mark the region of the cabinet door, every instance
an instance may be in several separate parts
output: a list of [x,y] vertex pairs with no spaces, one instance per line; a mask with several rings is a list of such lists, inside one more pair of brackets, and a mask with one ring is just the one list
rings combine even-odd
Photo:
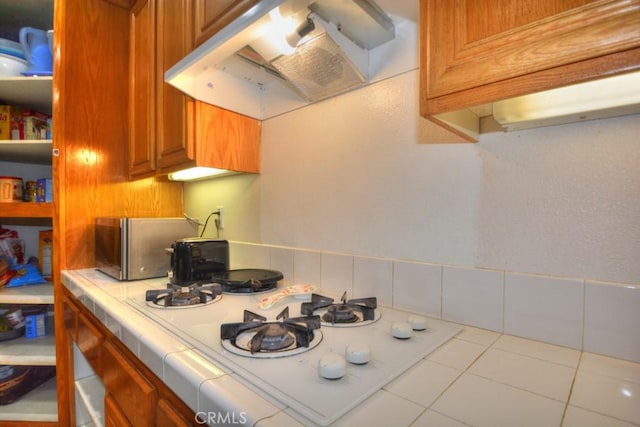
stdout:
[[260,121],[217,107],[197,101],[196,106],[196,133],[197,157],[199,164],[206,165],[229,170],[256,173],[260,172]]
[[77,342],[78,322],[79,309],[69,298],[65,296],[63,300],[63,308],[64,328],[69,334],[73,340]]
[[193,49],[193,17],[192,0],[174,0],[158,2],[157,37],[157,74],[156,79],[157,113],[157,158],[158,166],[161,172],[179,167],[190,167],[194,159],[193,144],[193,115],[192,100],[177,89],[164,82],[164,73]]
[[157,418],[156,427],[187,427],[191,425],[176,409],[168,400],[164,399],[160,399],[158,403],[157,411]]
[[156,6],[156,0],[138,0],[130,12],[130,41],[129,54],[130,62],[129,85],[129,170],[130,176],[138,178],[153,175],[156,167],[155,134],[155,78],[156,56],[155,52],[156,40],[155,24]]
[[137,427],[152,426],[154,418],[154,407],[156,399],[156,392],[154,387],[147,378],[143,376],[127,358],[112,342],[106,341],[103,347],[103,381],[106,393],[110,394],[119,407],[127,417],[131,424]]
[[78,347],[85,357],[95,372],[100,376],[102,372],[101,355],[101,351],[104,340],[104,336],[99,330],[84,313],[80,313],[78,317],[77,340]]
[[421,0],[421,113],[426,116],[562,86],[640,68],[640,0],[461,0],[455,1]]
[[195,37],[196,45],[200,45],[205,41],[254,5],[258,3],[258,0],[196,0],[195,21],[196,21],[195,30]]
[[110,394],[106,394],[104,401],[104,408],[105,410],[104,415],[105,427],[133,427],[122,410],[118,405],[114,398]]

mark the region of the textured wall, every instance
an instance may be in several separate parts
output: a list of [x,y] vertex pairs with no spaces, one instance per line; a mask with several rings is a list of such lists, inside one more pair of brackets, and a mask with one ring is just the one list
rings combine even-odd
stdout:
[[263,122],[262,171],[260,176],[235,176],[186,185],[186,212],[201,218],[217,203],[226,206],[224,238],[357,254],[613,281],[640,283],[640,143],[640,116],[634,116],[511,133],[495,132],[484,134],[478,144],[425,144],[426,140],[445,141],[441,133],[417,116],[418,72],[413,71],[357,91]]
[[478,147],[483,166],[478,217],[479,242],[478,264],[515,271],[537,272],[640,283],[640,138],[640,115],[540,129],[517,133],[492,133],[483,136]]

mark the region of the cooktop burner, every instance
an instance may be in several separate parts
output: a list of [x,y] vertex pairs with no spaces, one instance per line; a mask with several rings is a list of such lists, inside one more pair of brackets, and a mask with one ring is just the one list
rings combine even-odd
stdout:
[[181,286],[173,284],[167,284],[167,289],[161,289],[147,290],[145,296],[148,305],[153,307],[162,308],[188,308],[197,307],[217,302],[222,296],[222,289],[220,285],[215,283],[203,283],[197,282],[186,286]]
[[[327,306],[313,310],[311,326],[301,310],[302,301],[287,300],[289,313],[279,314],[287,305],[284,300],[267,308],[260,308],[259,303],[266,295],[276,295],[278,291],[261,294],[223,294],[218,302],[195,309],[177,310],[154,308],[144,300],[145,290],[165,288],[167,282],[163,277],[127,285],[125,303],[142,315],[173,334],[197,354],[229,372],[260,395],[266,394],[292,410],[288,413],[305,425],[330,426],[365,399],[373,395],[391,381],[416,364],[461,330],[459,326],[437,319],[427,319],[427,327],[409,332],[410,338],[396,339],[394,329],[406,330],[396,325],[412,324],[413,313],[375,304],[373,320],[331,324],[320,318],[329,311]],[[337,294],[316,290],[315,303],[327,296],[335,300],[329,304],[356,304],[355,315],[359,317],[371,312],[372,300],[366,299],[364,303],[351,300],[342,301],[343,291]],[[346,365],[346,372],[340,379],[327,379],[321,371],[337,372]],[[231,398],[229,405],[220,406],[220,410],[236,410],[242,405]],[[337,311],[349,321],[353,318],[338,307]],[[341,356],[345,363],[332,362],[331,356]],[[106,286],[109,291],[119,293],[113,286]],[[306,301],[311,301],[311,293],[305,293]],[[258,314],[247,313],[245,319],[245,309]]]
[[266,322],[267,318],[245,309],[243,323],[229,323],[221,325],[221,338],[223,347],[236,355],[259,358],[270,358],[290,356],[302,353],[317,346],[322,341],[322,334],[319,329],[321,324],[319,316],[289,317],[289,308],[285,307],[283,311],[278,314],[275,322]]
[[346,292],[344,292],[339,303],[334,303],[334,299],[329,297],[323,296],[315,293],[311,295],[311,302],[304,302],[301,306],[301,314],[306,315],[319,315],[324,326],[343,327],[363,326],[374,322],[380,319],[380,312],[376,310],[377,306],[377,300],[375,297],[346,300]]

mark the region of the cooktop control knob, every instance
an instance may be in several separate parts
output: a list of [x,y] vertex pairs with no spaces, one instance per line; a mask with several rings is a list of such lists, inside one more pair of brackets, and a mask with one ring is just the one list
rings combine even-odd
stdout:
[[393,337],[400,339],[409,339],[412,334],[412,329],[411,325],[407,322],[397,322],[392,322],[391,329],[391,333]]
[[369,362],[371,355],[371,351],[368,344],[361,342],[353,342],[347,346],[345,353],[347,361],[353,364],[361,365]]
[[346,374],[346,363],[344,358],[342,355],[334,353],[330,353],[321,357],[318,366],[319,375],[324,378],[329,379],[338,379],[342,377]]
[[408,322],[411,326],[413,330],[418,331],[422,331],[427,329],[427,319],[424,317],[416,315],[412,315],[408,317]]

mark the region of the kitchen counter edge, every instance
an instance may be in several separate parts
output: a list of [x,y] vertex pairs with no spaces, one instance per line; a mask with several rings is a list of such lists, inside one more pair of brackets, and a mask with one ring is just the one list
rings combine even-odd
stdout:
[[293,410],[273,399],[268,399],[252,390],[245,382],[228,369],[214,363],[178,337],[139,313],[123,301],[131,287],[144,286],[145,281],[129,282],[119,282],[108,278],[94,269],[62,271],[62,284],[108,329],[197,414],[215,425],[221,420],[248,425],[269,426],[273,421],[279,426],[303,426],[300,422],[287,413]]

